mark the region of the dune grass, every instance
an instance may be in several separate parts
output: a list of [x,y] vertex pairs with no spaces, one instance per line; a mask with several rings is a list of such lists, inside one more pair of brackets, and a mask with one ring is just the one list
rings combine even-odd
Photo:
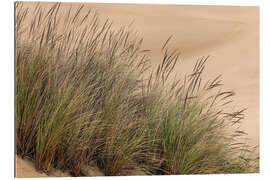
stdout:
[[92,10],[85,11],[83,6],[76,8],[71,7],[68,11],[61,15],[61,4],[57,3],[48,9],[42,7],[42,3],[36,5],[35,9],[27,9],[22,2],[16,2],[16,151],[18,155],[33,157],[36,169],[48,172],[53,168],[57,168],[70,171],[74,176],[82,176],[82,168],[94,162],[102,170],[105,175],[135,175],[137,171],[146,174],[194,174],[217,173],[243,173],[258,172],[258,162],[250,148],[236,137],[245,136],[245,132],[238,130],[233,126],[240,125],[244,110],[228,112],[225,107],[229,106],[233,95],[232,91],[225,92],[221,90],[221,81],[219,76],[209,81],[204,81],[201,76],[205,67],[208,57],[199,58],[191,73],[182,78],[176,77],[174,81],[169,80],[179,57],[179,52],[168,47],[169,39],[160,47],[164,55],[160,64],[156,70],[151,71],[147,51],[141,49],[142,39],[129,27],[114,28],[111,21],[100,22],[97,13]]

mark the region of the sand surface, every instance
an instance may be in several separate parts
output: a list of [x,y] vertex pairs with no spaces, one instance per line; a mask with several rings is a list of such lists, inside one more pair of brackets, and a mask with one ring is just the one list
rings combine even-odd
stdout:
[[[232,90],[236,92],[235,100],[233,109],[247,108],[245,119],[243,120],[242,129],[248,133],[248,142],[253,146],[259,145],[259,7],[235,6],[198,6],[176,5],[143,5],[137,4],[133,5],[123,4],[91,4],[89,3],[84,6],[97,10],[102,19],[108,18],[113,20],[115,26],[129,25],[132,21],[135,30],[144,37],[144,41],[143,48],[153,50],[150,52],[153,66],[157,65],[162,59],[160,51],[162,46],[169,36],[174,35],[169,46],[179,48],[181,52],[180,60],[176,66],[175,71],[180,75],[191,70],[198,57],[210,55],[204,75],[205,79],[213,78],[222,73],[223,88],[227,90]],[[79,4],[74,3],[73,6],[79,6]],[[70,4],[63,4],[68,8]]]
[[[17,156],[16,157],[16,174],[15,174],[17,178],[32,178],[43,177],[41,178],[50,177],[71,177],[71,176],[68,172],[64,172],[60,170],[56,169],[52,169],[49,174],[47,174],[41,171],[37,171],[35,170],[35,166],[33,161],[27,158],[22,159],[21,157]],[[91,173],[94,174],[96,176],[97,173]]]
[[[174,34],[170,46],[179,48],[182,53],[181,60],[176,66],[176,72],[181,75],[192,67],[198,57],[209,55],[211,56],[206,68],[204,78],[213,78],[219,74],[223,74],[224,89],[229,90],[234,90],[236,93],[234,105],[235,109],[242,108],[247,108],[245,119],[243,120],[242,129],[248,133],[248,143],[251,145],[259,145],[259,7],[207,6],[192,6],[170,5],[142,5],[108,4],[91,4],[89,3],[84,5],[98,11],[102,19],[110,18],[116,26],[128,25],[134,20],[133,26],[144,38],[143,48],[151,49],[152,62],[154,66],[161,61],[160,50],[162,45],[170,35]],[[68,8],[70,4],[63,3],[62,6]],[[16,164],[24,163],[19,160]],[[28,167],[26,163],[20,165]],[[27,170],[21,169],[25,172],[27,177]],[[74,3],[73,6],[79,6]]]
[[29,161],[30,160],[23,159],[17,156],[16,157],[16,177],[19,178],[28,178],[45,177],[49,177],[46,174],[37,172],[36,170],[35,172],[35,168],[33,162]]

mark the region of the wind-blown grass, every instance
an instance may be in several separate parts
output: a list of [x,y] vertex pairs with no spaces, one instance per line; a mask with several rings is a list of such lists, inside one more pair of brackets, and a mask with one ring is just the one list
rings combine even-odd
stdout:
[[138,37],[136,33],[126,26],[116,30],[108,19],[103,23],[99,22],[97,13],[90,10],[83,14],[83,5],[77,9],[70,8],[65,14],[60,16],[61,6],[58,2],[48,9],[42,8],[42,3],[38,4],[32,11],[24,7],[22,3],[16,3],[16,148],[19,155],[32,157],[38,170],[49,172],[52,167],[71,171],[76,176],[81,176],[83,167],[95,162],[105,175],[119,175],[127,173],[131,175],[138,171],[148,174],[188,174],[211,173],[237,173],[258,172],[257,160],[253,158],[251,149],[235,137],[244,136],[245,132],[233,128],[243,117],[244,110],[233,112],[227,112],[224,107],[230,105],[234,92],[213,91],[220,88],[221,84],[220,76],[210,81],[204,82],[201,77],[208,57],[199,59],[195,65],[191,74],[187,74],[183,79],[176,77],[174,82],[169,81],[179,56],[179,51],[168,48],[169,38],[162,47],[164,55],[161,63],[156,70],[147,75],[150,67],[147,52],[140,49],[143,39]]

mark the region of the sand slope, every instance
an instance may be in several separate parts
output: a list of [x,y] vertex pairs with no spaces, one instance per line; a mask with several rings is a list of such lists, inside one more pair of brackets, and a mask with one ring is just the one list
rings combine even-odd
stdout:
[[192,67],[198,57],[209,55],[211,56],[204,75],[205,79],[209,78],[213,78],[219,74],[223,74],[224,89],[236,91],[235,102],[235,109],[240,108],[247,108],[246,113],[246,117],[243,121],[242,129],[248,132],[248,142],[252,145],[259,145],[259,7],[229,6],[192,6],[170,5],[152,5],[98,4],[88,4],[87,7],[97,9],[102,18],[111,18],[117,26],[127,25],[134,20],[134,27],[140,34],[144,36],[144,48],[151,49],[152,63],[155,65],[161,61],[161,57],[160,50],[162,45],[170,35],[174,35],[169,46],[174,47],[178,47],[182,53],[181,60],[176,67],[176,72],[181,75]]
[[[171,47],[178,47],[182,53],[181,61],[176,66],[176,72],[180,75],[190,69],[198,57],[208,55],[212,55],[209,61],[204,76],[206,78],[213,78],[219,74],[223,74],[223,81],[225,90],[233,90],[236,92],[234,108],[247,108],[246,117],[243,122],[242,128],[248,133],[248,142],[252,145],[259,145],[259,7],[209,6],[191,6],[169,5],[142,5],[108,4],[89,4],[84,5],[98,11],[102,19],[110,18],[116,26],[128,25],[134,20],[133,26],[144,38],[143,48],[151,49],[152,62],[154,66],[161,61],[161,57],[160,50],[162,45],[169,36],[173,34],[173,38],[170,44]],[[35,172],[30,164],[17,157],[17,177],[45,177],[46,175]],[[63,3],[64,11],[68,9],[70,5],[69,3]],[[73,3],[73,6],[79,6],[80,4]],[[47,2],[47,6],[52,5]]]
[[27,178],[44,177],[49,177],[46,174],[37,172],[36,170],[35,172],[34,164],[30,161],[23,159],[17,156],[16,157],[16,177],[19,178]]

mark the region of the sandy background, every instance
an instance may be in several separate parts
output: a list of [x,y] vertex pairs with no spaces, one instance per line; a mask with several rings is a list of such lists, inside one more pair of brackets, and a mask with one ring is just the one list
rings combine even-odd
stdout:
[[104,19],[108,17],[113,20],[116,25],[120,26],[124,24],[128,24],[134,20],[134,27],[144,38],[144,48],[151,49],[152,63],[155,65],[161,61],[161,57],[160,50],[162,45],[170,35],[174,35],[169,46],[179,48],[182,54],[180,61],[176,66],[176,72],[181,75],[184,72],[191,69],[198,57],[210,55],[211,56],[208,62],[204,76],[206,78],[213,78],[219,74],[223,74],[224,89],[236,91],[235,101],[234,104],[236,109],[241,107],[247,108],[245,118],[241,127],[248,133],[248,142],[253,145],[259,145],[259,7],[229,6],[207,6],[161,5],[135,5],[113,4],[90,4],[86,6],[97,9],[100,15]]
[[164,6],[158,5],[130,5],[108,4],[92,4],[88,6],[99,11],[102,17],[108,17],[112,19],[116,25],[128,24],[134,20],[134,26],[144,37],[144,48],[152,50],[151,54],[153,63],[156,64],[161,61],[160,50],[162,45],[169,36],[173,34],[173,38],[171,42],[171,47],[178,47],[182,53],[181,62],[177,63],[176,70],[178,73],[185,72],[193,65],[198,57],[209,55],[211,56],[206,69],[204,78],[212,78],[219,74],[223,74],[223,78],[224,88],[236,91],[235,102],[235,106],[248,108],[246,112],[246,117],[243,123],[243,127],[248,133],[253,144],[259,144],[259,7],[207,6],[191,6],[169,5]]
[[[235,100],[234,104],[235,108],[247,108],[245,119],[243,120],[242,129],[248,133],[248,137],[247,141],[251,146],[259,145],[259,7],[227,6],[200,6],[166,5],[136,5],[114,4],[93,4],[87,3],[84,8],[89,7],[99,12],[101,19],[108,18],[113,20],[115,26],[129,25],[134,19],[133,27],[144,37],[143,48],[151,49],[152,62],[154,66],[161,61],[160,50],[162,45],[170,35],[174,34],[170,46],[179,48],[182,53],[181,59],[176,66],[176,72],[181,75],[192,67],[198,57],[209,55],[211,56],[209,60],[205,71],[204,78],[213,78],[219,74],[223,74],[224,90],[232,90],[236,92]],[[63,3],[63,7],[69,8],[70,4]],[[72,6],[79,6],[75,2]]]

